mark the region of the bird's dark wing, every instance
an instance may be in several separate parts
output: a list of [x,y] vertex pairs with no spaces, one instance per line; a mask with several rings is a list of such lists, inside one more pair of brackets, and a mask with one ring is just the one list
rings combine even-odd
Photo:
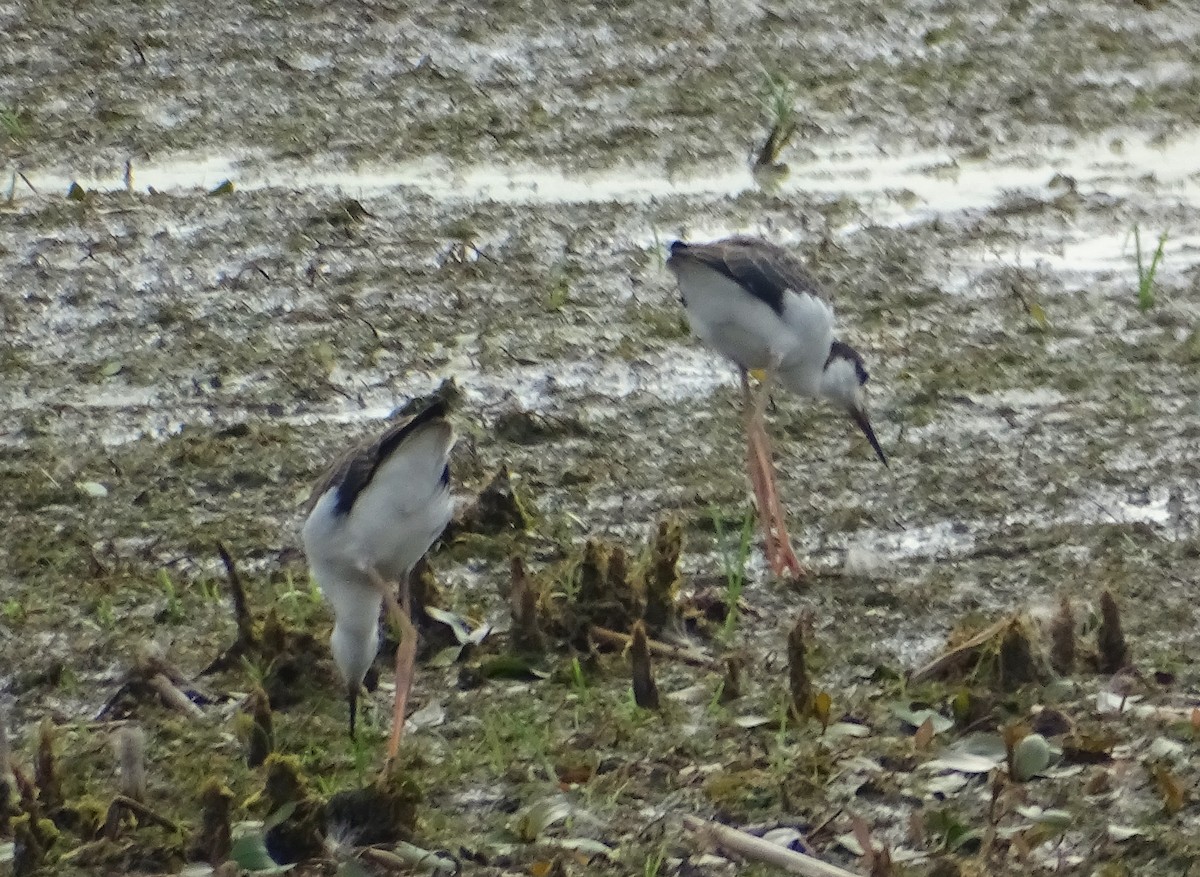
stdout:
[[785,291],[822,297],[820,286],[797,256],[776,245],[755,237],[739,235],[705,244],[688,244],[679,240],[671,245],[671,260],[692,259],[736,282],[778,314],[782,314]]
[[[439,399],[416,414],[390,426],[384,434],[369,444],[353,448],[345,454],[319,479],[308,500],[305,513],[310,514],[322,495],[333,488],[337,489],[335,514],[342,515],[348,514],[358,496],[369,484],[381,465],[394,453],[413,432],[424,425],[446,417],[448,410],[447,402]],[[448,472],[443,472],[443,479],[448,481]]]

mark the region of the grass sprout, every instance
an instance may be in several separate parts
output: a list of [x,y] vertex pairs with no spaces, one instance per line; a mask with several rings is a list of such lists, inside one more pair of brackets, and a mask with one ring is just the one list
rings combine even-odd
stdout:
[[761,101],[770,123],[768,136],[757,154],[754,164],[755,170],[777,166],[779,157],[795,134],[798,126],[795,107],[796,87],[792,81],[784,76],[765,73],[761,95]]
[[727,538],[719,511],[714,508],[710,511],[720,546],[722,564],[726,579],[725,599],[727,612],[721,634],[726,640],[733,635],[738,619],[738,607],[745,584],[747,563],[750,553],[754,528],[754,514],[748,511],[744,516],[736,545],[731,547]]
[[166,599],[166,604],[163,614],[163,619],[170,624],[179,624],[186,620],[186,614],[183,609],[181,600],[177,589],[167,570],[162,568],[158,572],[159,585]]
[[1150,256],[1148,265],[1142,245],[1139,226],[1135,223],[1133,227],[1138,278],[1138,307],[1144,313],[1156,305],[1156,275],[1164,254],[1165,245],[1169,237],[1169,232],[1164,231],[1159,237],[1156,248]]
[[24,125],[17,110],[11,107],[5,106],[0,106],[0,131],[3,131],[11,140],[18,140],[22,138],[25,132]]

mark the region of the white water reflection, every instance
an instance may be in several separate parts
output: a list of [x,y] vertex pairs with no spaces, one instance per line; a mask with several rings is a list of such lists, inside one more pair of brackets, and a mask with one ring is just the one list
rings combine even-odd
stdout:
[[[644,394],[668,403],[707,396],[721,386],[737,386],[735,371],[703,348],[693,347],[647,355],[631,361],[598,358],[517,365],[504,369],[481,370],[464,356],[462,362],[450,361],[437,375],[454,374],[458,387],[471,406],[480,410],[510,402],[532,413],[549,414],[576,408],[591,397],[599,403]],[[178,400],[163,388],[110,384],[99,389],[90,385],[74,391],[14,392],[3,399],[7,418],[16,421],[23,415],[53,408],[68,422],[79,416],[123,412],[97,435],[104,446],[116,446],[148,437],[163,439],[189,426],[225,424],[262,417],[262,410],[222,405],[220,418],[214,415],[210,399]],[[279,422],[302,425],[324,422],[351,424],[367,423],[387,418],[403,400],[430,393],[439,381],[435,375],[416,375],[399,383],[383,373],[335,370],[331,377],[353,401],[332,410],[325,408],[276,417]],[[21,444],[20,432],[0,430],[0,446]],[[231,379],[226,389],[236,386],[236,379]]]
[[[1069,182],[1081,191],[1100,191],[1117,196],[1164,188],[1187,202],[1200,203],[1200,139],[1194,130],[1162,142],[1131,132],[1127,138],[1094,138],[1030,149],[1027,144],[980,160],[965,158],[945,149],[910,150],[886,148],[872,142],[855,142],[792,159],[789,174],[778,186],[779,193],[800,192],[852,198],[869,207],[872,222],[901,224],[937,213],[987,207],[1013,191],[1044,190]],[[182,156],[134,168],[136,187],[170,191],[211,188],[228,179],[241,189],[335,190],[358,196],[380,195],[395,189],[416,189],[428,197],[446,202],[488,200],[517,204],[645,203],[670,197],[730,197],[759,187],[748,168],[739,166],[669,175],[654,166],[629,164],[596,171],[572,171],[529,164],[456,165],[431,157],[391,166],[334,167],[290,162],[270,162],[263,157]],[[64,192],[73,178],[63,174],[26,172],[40,192]],[[112,174],[76,178],[86,189],[115,190],[123,187],[123,170],[114,168]]]

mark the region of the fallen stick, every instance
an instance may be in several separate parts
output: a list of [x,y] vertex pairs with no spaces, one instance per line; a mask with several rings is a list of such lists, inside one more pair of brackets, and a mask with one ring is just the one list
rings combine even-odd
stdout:
[[[708,656],[686,648],[672,645],[655,640],[648,640],[649,652],[657,656],[680,661],[717,672],[724,672],[724,667],[720,662]],[[624,649],[632,645],[632,636],[594,625],[589,628],[589,636],[598,643]]]
[[808,855],[794,851],[730,827],[691,816],[683,816],[684,827],[709,844],[737,854],[745,858],[765,863],[805,877],[860,877],[855,873],[827,863]]
[[204,718],[203,710],[198,706],[165,675],[158,673],[147,680],[147,684],[155,691],[166,706],[192,718]]
[[104,834],[110,840],[115,840],[119,835],[121,816],[122,812],[129,812],[136,816],[143,822],[155,824],[172,833],[181,833],[180,825],[151,809],[143,803],[123,795],[117,795],[111,803],[106,815]]
[[451,875],[459,873],[460,867],[458,863],[434,852],[425,850],[411,844],[401,842],[391,851],[375,848],[366,848],[361,851],[360,857],[386,869],[400,873],[409,874],[416,868],[435,874],[446,874]]

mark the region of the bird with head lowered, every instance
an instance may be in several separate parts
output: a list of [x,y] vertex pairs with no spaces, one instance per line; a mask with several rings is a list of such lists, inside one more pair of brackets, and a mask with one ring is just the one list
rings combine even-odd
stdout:
[[[677,241],[671,245],[667,265],[678,281],[681,299],[695,335],[738,366],[745,403],[749,473],[763,530],[767,560],[775,574],[803,575],[806,571],[792,549],[775,481],[771,450],[763,421],[771,387],[777,382],[796,394],[828,400],[856,423],[883,464],[889,462],[874,432],[866,409],[864,389],[869,376],[858,351],[835,337],[834,312],[800,259],[777,245],[754,237],[740,235],[698,245]],[[749,373],[762,371],[763,379],[756,394],[750,388]]]
[[[351,449],[329,468],[312,491],[301,536],[310,569],[335,617],[331,641],[332,655],[345,684],[350,711],[350,735],[354,738],[358,699],[362,682],[378,651],[380,610],[385,602],[402,638],[397,653],[396,695],[388,757],[396,756],[416,654],[416,631],[410,617],[408,593],[410,571],[442,532],[454,513],[449,481],[449,455],[455,439],[444,401],[437,401],[389,427],[377,440]],[[397,604],[394,589],[398,582],[401,598]]]

